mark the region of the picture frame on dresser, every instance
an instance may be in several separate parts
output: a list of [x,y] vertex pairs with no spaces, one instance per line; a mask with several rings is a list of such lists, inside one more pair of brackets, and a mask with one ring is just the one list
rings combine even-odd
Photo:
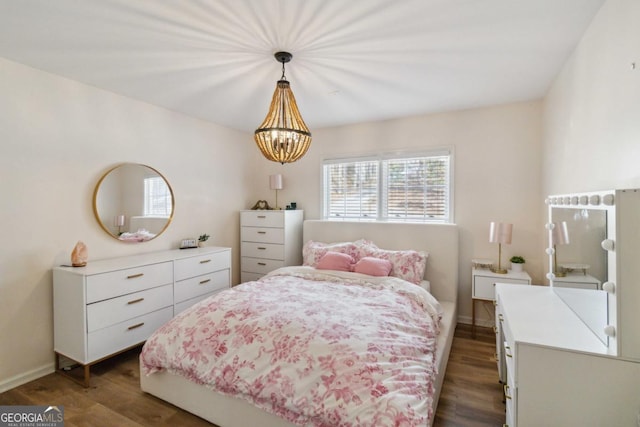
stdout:
[[[90,370],[92,365],[143,343],[156,329],[186,308],[215,293],[231,287],[231,249],[224,247],[205,247],[185,251],[180,249],[93,261],[80,268],[57,266],[53,270],[54,338],[55,367],[57,372],[64,374],[86,387],[90,387]],[[83,369],[81,378],[71,375],[68,364]]]

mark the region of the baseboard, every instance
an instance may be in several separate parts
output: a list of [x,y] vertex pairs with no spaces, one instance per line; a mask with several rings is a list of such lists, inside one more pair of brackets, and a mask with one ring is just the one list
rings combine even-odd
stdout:
[[1,393],[24,384],[42,377],[51,373],[55,372],[55,363],[49,363],[38,368],[19,374],[7,379],[0,382],[0,393]]

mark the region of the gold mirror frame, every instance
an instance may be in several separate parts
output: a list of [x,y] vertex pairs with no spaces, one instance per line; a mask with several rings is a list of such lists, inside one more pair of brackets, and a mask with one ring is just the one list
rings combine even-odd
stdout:
[[[93,209],[95,217],[102,229],[116,240],[128,243],[138,243],[153,240],[164,232],[171,223],[175,209],[175,199],[172,188],[166,178],[154,168],[143,164],[129,163],[124,163],[116,166],[107,171],[100,179],[95,188],[93,196]],[[164,181],[171,199],[171,211],[169,216],[145,216],[143,210],[144,206],[145,178],[159,177]]]

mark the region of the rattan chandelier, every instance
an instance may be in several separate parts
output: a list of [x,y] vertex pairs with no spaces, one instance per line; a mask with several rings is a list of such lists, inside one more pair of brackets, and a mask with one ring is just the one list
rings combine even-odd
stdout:
[[307,152],[311,142],[311,133],[301,116],[289,83],[285,77],[285,64],[291,60],[293,54],[286,52],[277,52],[274,56],[278,62],[282,62],[282,76],[277,84],[267,116],[254,134],[254,138],[263,155],[269,160],[283,164],[295,162]]

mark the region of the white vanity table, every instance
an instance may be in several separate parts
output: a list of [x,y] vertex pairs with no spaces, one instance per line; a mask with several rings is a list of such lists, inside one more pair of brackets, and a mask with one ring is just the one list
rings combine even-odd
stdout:
[[640,410],[640,363],[609,356],[607,348],[559,297],[547,286],[515,286],[497,283],[496,288],[496,326],[498,341],[502,343],[499,353],[506,366],[505,396],[506,404],[506,425],[524,427],[557,426],[636,426],[636,415]]
[[[601,192],[554,196],[548,198],[549,210],[549,274],[550,286],[513,286],[496,283],[496,338],[500,378],[505,387],[506,426],[640,426],[640,264],[637,260],[640,248],[640,190],[617,190]],[[574,259],[570,262],[589,263],[593,276],[582,274],[559,277],[554,276],[555,258],[582,256],[589,259]],[[553,238],[553,230],[563,220],[562,228],[568,229],[573,248],[557,245]],[[599,226],[583,221],[587,218],[597,218]],[[599,290],[584,284],[601,282]]]

